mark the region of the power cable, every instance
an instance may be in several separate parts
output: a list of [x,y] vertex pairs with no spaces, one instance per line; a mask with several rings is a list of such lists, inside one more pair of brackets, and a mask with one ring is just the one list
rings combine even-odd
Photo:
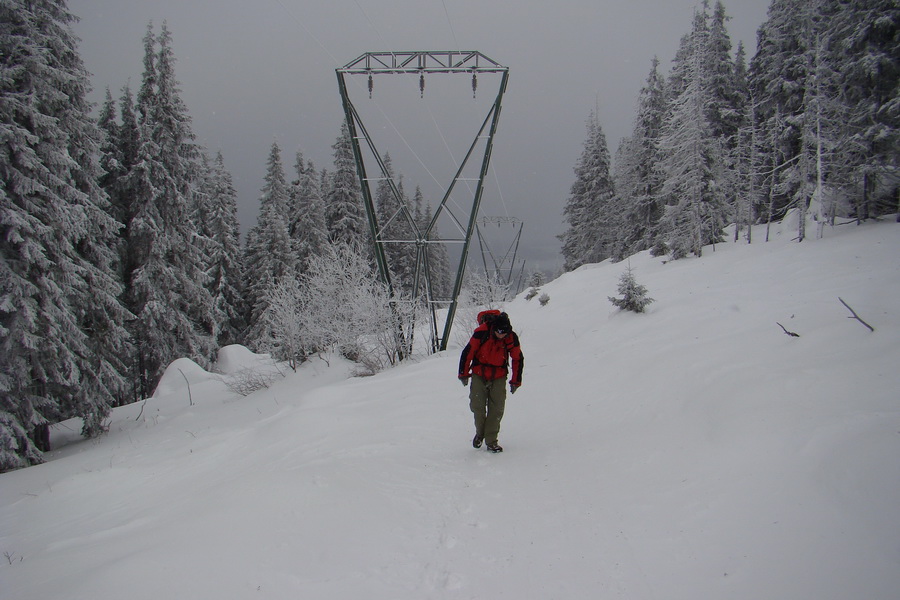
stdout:
[[332,60],[336,65],[341,66],[340,62],[318,38],[315,34],[306,27],[291,11],[284,3],[282,0],[275,0],[294,21],[313,39]]
[[461,47],[458,42],[450,17],[446,4],[445,0],[441,0],[447,20],[457,51],[461,51]]

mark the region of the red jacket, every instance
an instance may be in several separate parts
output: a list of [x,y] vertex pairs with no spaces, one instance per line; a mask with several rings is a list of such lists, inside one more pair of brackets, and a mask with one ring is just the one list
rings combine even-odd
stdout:
[[517,387],[521,385],[524,360],[517,334],[512,331],[502,338],[493,335],[491,327],[488,323],[483,323],[478,326],[461,354],[459,368],[459,378],[469,377],[473,373],[483,377],[488,380],[493,380],[506,377],[511,362],[510,386]]

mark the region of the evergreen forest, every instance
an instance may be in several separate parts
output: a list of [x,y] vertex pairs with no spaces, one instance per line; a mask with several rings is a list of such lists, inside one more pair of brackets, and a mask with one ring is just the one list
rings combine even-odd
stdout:
[[[734,50],[727,30],[728,15],[722,2],[704,3],[694,13],[691,31],[683,36],[669,72],[664,74],[657,56],[638,97],[632,132],[611,156],[603,130],[594,112],[588,117],[585,141],[565,208],[566,228],[561,237],[565,271],[606,259],[620,260],[643,249],[675,259],[701,255],[704,247],[724,241],[724,226],[735,223],[734,236],[751,242],[749,224],[781,220],[790,210],[798,211],[798,242],[809,235],[820,236],[836,216],[866,219],[897,212],[900,201],[900,33],[900,7],[892,0],[772,0],[767,19],[758,30],[756,53],[749,61],[742,43]],[[807,221],[817,224],[815,232],[806,232]]]

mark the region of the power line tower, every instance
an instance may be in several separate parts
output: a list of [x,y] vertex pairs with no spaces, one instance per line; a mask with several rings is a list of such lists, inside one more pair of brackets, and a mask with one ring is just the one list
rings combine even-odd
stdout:
[[[413,244],[416,250],[415,270],[411,296],[403,300],[417,304],[424,300],[431,318],[431,351],[446,350],[457,308],[470,244],[475,227],[498,124],[502,99],[507,87],[508,68],[476,51],[416,51],[412,52],[367,52],[336,71],[340,93],[351,138],[356,165],[379,273],[392,295],[396,294],[385,246],[389,244]],[[375,76],[418,74],[420,96],[424,96],[426,74],[470,75],[474,97],[480,74],[499,74],[499,89],[475,137],[446,187],[440,202],[427,225],[417,222],[405,200],[348,92],[347,77],[362,75],[368,77],[369,99],[372,95]],[[436,224],[442,215],[448,215],[461,237],[440,240],[440,243],[454,243],[462,245],[456,276],[450,297],[437,298],[434,292],[428,248],[436,236]],[[370,184],[373,180],[387,182],[397,210],[380,224]],[[458,182],[463,182],[472,194],[471,206],[455,212],[447,206]],[[407,222],[406,230],[412,232],[408,239],[390,239],[385,234],[388,225],[398,219]],[[481,164],[477,177],[463,177],[464,169],[481,147]],[[379,172],[377,176],[369,175],[362,147],[367,148],[370,164],[373,159]],[[399,334],[404,339],[407,349],[411,348],[413,331],[404,331],[398,317]],[[448,311],[440,333],[438,309],[445,305]],[[460,203],[454,200],[454,207],[460,207]]]
[[[480,223],[477,227],[476,231],[481,251],[483,264],[486,275],[504,286],[507,291],[515,295],[521,286],[521,273],[517,284],[513,287],[513,280],[517,254],[524,223],[515,217],[503,216],[485,216],[480,219]],[[505,224],[512,225],[515,233],[504,255],[495,254],[487,240],[483,230],[488,226],[496,224],[498,228]],[[524,261],[521,266],[521,270],[524,271]],[[488,264],[488,258],[492,259],[490,264]]]

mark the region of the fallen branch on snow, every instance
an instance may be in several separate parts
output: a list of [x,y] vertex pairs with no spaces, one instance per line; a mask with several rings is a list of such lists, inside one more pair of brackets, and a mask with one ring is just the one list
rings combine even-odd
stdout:
[[859,317],[855,311],[844,301],[839,297],[839,301],[852,313],[852,317],[848,317],[848,318],[857,320],[865,326],[872,332],[875,332],[874,328],[867,323]]
[[784,326],[777,322],[775,323],[777,324],[781,327],[785,334],[792,337],[800,337],[800,335],[794,332],[787,330]]

